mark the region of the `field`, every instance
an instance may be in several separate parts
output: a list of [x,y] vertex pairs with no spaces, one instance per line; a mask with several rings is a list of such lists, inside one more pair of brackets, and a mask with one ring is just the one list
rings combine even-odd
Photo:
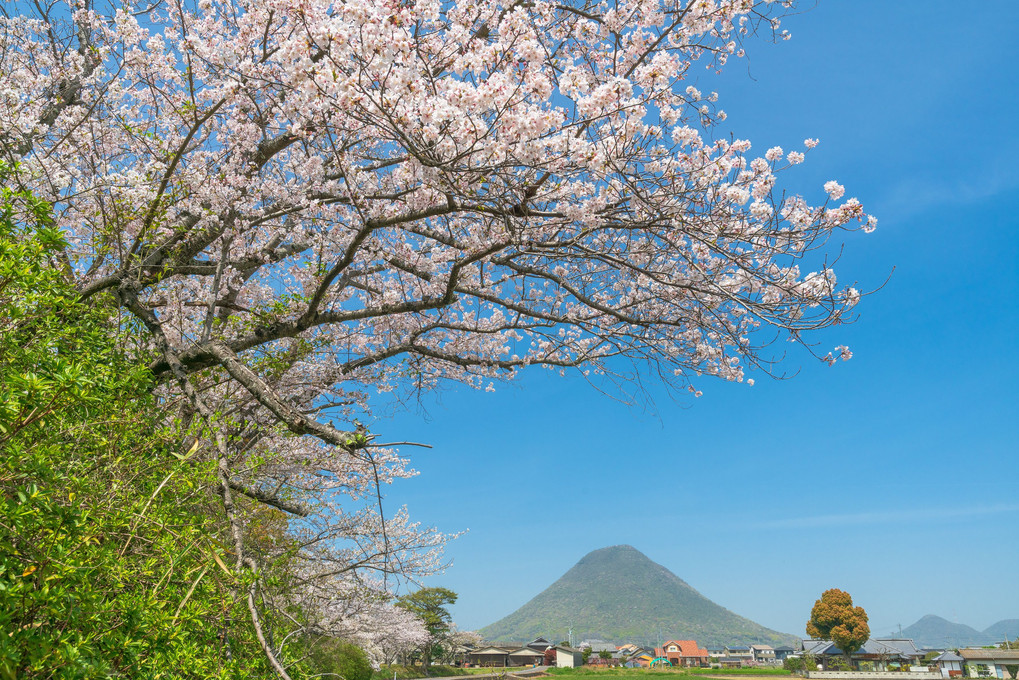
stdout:
[[572,669],[550,669],[549,674],[554,676],[575,677],[579,680],[638,680],[644,678],[650,680],[678,680],[691,679],[696,676],[707,677],[744,677],[787,676],[792,675],[790,671],[778,668],[707,669],[703,668],[673,669],[655,669],[601,668],[583,667]]
[[[581,668],[552,668],[547,671],[548,675],[555,676],[560,680],[575,678],[579,680],[697,680],[696,675],[704,678],[763,677],[793,675],[790,671],[778,668],[706,669],[702,668],[674,669],[663,669],[583,667]],[[455,676],[492,674],[502,672],[511,673],[527,668],[459,668],[448,666],[434,665],[429,668],[429,677],[435,678]],[[421,666],[384,666],[373,674],[372,680],[409,680],[423,678]]]
[[[406,680],[410,680],[424,677],[421,666],[397,665],[386,665],[374,672],[371,680]],[[450,666],[438,665],[431,665],[429,669],[429,677],[444,677],[468,675],[488,674],[501,669],[481,668],[473,668],[467,669]]]

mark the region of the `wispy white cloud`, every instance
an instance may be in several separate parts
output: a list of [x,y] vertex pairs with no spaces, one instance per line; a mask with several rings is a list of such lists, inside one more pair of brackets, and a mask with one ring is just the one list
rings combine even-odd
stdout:
[[1019,185],[1019,176],[1011,166],[1002,161],[990,163],[974,172],[951,176],[933,177],[922,177],[910,176],[890,185],[883,197],[876,200],[872,199],[869,206],[881,217],[901,219],[945,206],[966,205],[983,202],[998,195],[1012,193]]
[[900,523],[921,522],[1012,513],[1019,513],[1019,504],[997,504],[999,505],[946,508],[930,508],[899,510],[890,509],[859,513],[835,514],[801,516],[762,521],[756,525],[760,528],[823,528],[830,527],[867,525],[892,522]]

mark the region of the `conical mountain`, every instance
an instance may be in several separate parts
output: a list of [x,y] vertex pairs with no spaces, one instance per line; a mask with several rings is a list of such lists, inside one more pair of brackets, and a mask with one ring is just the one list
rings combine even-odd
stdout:
[[989,644],[994,640],[988,635],[964,624],[954,623],[936,615],[928,614],[901,631],[901,637],[912,639],[918,645],[923,647],[942,648],[960,646]]
[[715,604],[664,567],[654,562],[631,546],[621,545],[596,550],[585,556],[558,580],[515,612],[479,631],[486,639],[497,641],[525,641],[541,636],[557,641],[566,639],[567,630],[572,629],[574,640],[597,639],[618,643],[629,642],[653,644],[659,639],[694,639],[703,646],[719,646],[727,644],[789,644],[797,638],[764,627]]

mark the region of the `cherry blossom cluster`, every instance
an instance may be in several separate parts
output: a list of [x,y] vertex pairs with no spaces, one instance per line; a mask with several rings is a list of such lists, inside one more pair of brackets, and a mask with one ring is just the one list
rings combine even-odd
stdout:
[[[743,0],[569,0],[562,2],[503,0],[167,0],[161,3],[71,1],[51,7],[15,0],[0,18],[0,144],[23,186],[50,200],[73,246],[66,265],[84,298],[110,294],[150,333],[145,357],[183,422],[196,415],[220,429],[215,442],[227,512],[234,492],[294,515],[293,531],[315,547],[377,532],[385,554],[401,541],[428,556],[442,539],[371,502],[389,482],[413,474],[394,446],[377,444],[379,394],[399,402],[452,382],[488,389],[531,365],[634,386],[642,370],[697,395],[700,376],[750,382],[750,370],[771,371],[784,352],[769,349],[784,338],[813,350],[815,331],[850,321],[861,292],[840,282],[823,251],[841,231],[874,229],[877,221],[835,179],[813,189],[814,202],[780,184],[818,144],[810,138],[798,149],[758,149],[749,140],[717,138],[716,125],[726,117],[709,80],[756,37],[786,38],[780,17],[793,3]],[[434,558],[408,559],[399,568],[434,568]],[[852,356],[841,344],[824,362]],[[334,561],[361,559],[340,549]]]

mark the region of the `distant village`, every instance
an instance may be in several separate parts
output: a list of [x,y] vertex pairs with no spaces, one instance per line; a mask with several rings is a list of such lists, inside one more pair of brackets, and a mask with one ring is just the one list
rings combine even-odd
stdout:
[[[727,668],[796,666],[808,672],[809,677],[839,679],[865,678],[868,673],[895,673],[897,678],[931,680],[961,677],[1019,680],[1019,650],[987,648],[936,649],[917,647],[912,640],[899,638],[872,638],[850,656],[848,669],[844,654],[832,641],[807,639],[799,641],[795,647],[755,644],[746,646],[702,647],[694,640],[669,640],[653,648],[630,643],[617,646],[600,640],[585,640],[574,645],[553,643],[541,636],[524,645],[495,643],[473,647],[462,647],[458,650],[459,664],[474,667],[554,666],[558,667],[611,666],[634,668],[671,667]],[[788,660],[800,660],[798,664]]]

